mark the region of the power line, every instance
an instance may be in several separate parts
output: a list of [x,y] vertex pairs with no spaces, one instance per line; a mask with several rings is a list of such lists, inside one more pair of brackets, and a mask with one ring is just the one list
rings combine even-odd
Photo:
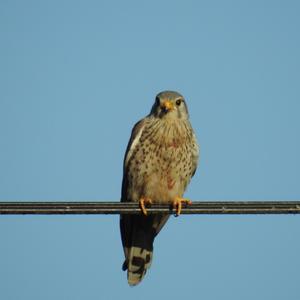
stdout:
[[[68,215],[91,214],[134,214],[141,213],[138,203],[102,202],[0,202],[0,214],[5,215]],[[197,201],[187,206],[183,205],[182,214],[300,214],[300,201],[216,201],[212,202],[208,201]],[[154,204],[147,208],[148,213],[163,213],[174,214],[174,210],[167,204]]]

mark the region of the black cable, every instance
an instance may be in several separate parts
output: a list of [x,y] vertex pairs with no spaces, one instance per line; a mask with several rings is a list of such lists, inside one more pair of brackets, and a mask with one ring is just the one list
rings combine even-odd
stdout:
[[[103,202],[0,202],[0,214],[5,215],[23,215],[27,214],[34,215],[45,215],[92,214],[132,214],[141,213],[138,203]],[[212,202],[208,201],[198,201],[188,205],[183,205],[182,214],[300,214],[300,201],[216,201]],[[174,214],[174,210],[169,204],[154,204],[147,208],[148,213],[163,213]]]

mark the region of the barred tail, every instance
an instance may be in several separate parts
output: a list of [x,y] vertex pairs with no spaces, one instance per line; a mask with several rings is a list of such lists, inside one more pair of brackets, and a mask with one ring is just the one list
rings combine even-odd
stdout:
[[130,255],[128,261],[127,269],[127,274],[128,284],[132,286],[136,285],[141,282],[145,275],[147,270],[150,268],[152,260],[153,251],[150,251],[146,249],[143,249],[139,247],[131,247],[130,251]]
[[166,222],[169,216],[167,215],[160,215],[159,214],[146,216],[138,215],[122,215],[120,220],[122,240],[125,254],[125,261],[122,268],[124,271],[127,270],[127,274],[128,284],[132,286],[136,285],[141,282],[151,265],[153,254],[153,244],[155,236],[156,236]]

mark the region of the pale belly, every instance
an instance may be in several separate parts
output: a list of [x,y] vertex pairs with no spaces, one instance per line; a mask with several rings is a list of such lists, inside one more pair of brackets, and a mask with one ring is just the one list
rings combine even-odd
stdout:
[[141,197],[148,197],[155,203],[171,203],[175,197],[182,197],[185,189],[192,175],[192,161],[191,154],[185,152],[184,144],[182,147],[176,147],[172,146],[156,149],[150,149],[150,151],[141,150],[137,152],[128,169],[128,183],[127,196],[131,201],[138,202]]

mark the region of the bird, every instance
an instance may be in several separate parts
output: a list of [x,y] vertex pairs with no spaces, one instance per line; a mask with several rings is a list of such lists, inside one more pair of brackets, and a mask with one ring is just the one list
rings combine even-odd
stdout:
[[175,91],[162,91],[156,95],[154,103],[149,114],[135,124],[132,130],[125,154],[123,166],[123,175],[121,195],[121,202],[138,202],[141,212],[133,215],[127,214],[120,214],[120,229],[125,258],[122,269],[127,272],[127,278],[129,286],[134,286],[140,283],[151,265],[152,260],[154,239],[168,220],[169,214],[158,213],[148,214],[147,207],[153,203],[168,203],[175,209],[175,216],[180,215],[183,204],[191,204],[190,200],[183,198],[183,194],[196,171],[199,158],[199,148],[196,137],[189,120],[189,114],[185,98],[179,93]]

